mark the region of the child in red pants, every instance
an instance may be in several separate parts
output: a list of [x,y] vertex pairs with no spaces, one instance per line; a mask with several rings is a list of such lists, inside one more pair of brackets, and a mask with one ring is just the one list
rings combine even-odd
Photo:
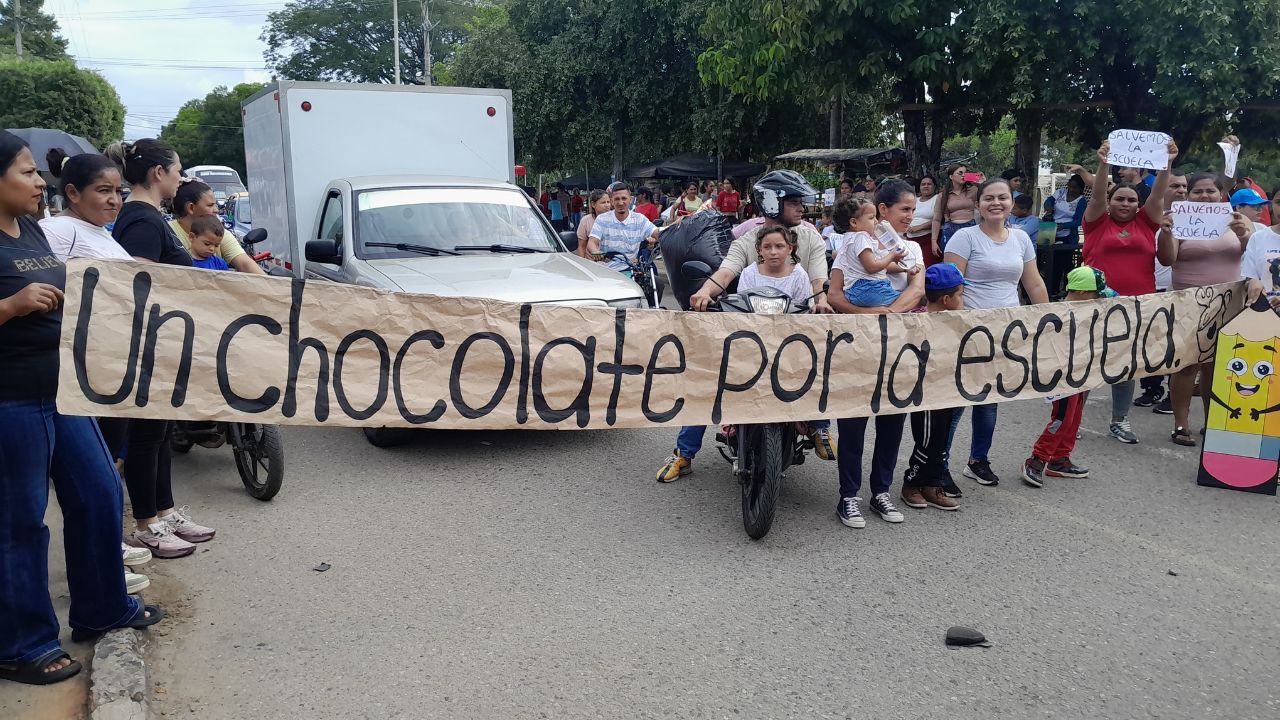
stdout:
[[[1084,392],[1067,396],[1051,397],[1052,403],[1050,420],[1033,447],[1032,456],[1023,463],[1022,481],[1031,487],[1042,488],[1046,478],[1088,478],[1089,470],[1074,464],[1070,457],[1075,446],[1088,393]],[[1106,286],[1104,273],[1088,266],[1081,266],[1068,273],[1067,301],[1093,300],[1102,297],[1113,297],[1117,294]]]

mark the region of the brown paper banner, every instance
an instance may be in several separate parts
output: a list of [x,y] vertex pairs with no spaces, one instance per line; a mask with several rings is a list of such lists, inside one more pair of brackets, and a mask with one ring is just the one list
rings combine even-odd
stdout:
[[1233,284],[1130,298],[953,313],[889,315],[753,315],[510,304],[491,300],[399,294],[367,288],[146,264],[76,259],[68,267],[57,406],[63,414],[229,420],[302,425],[565,429],[788,421],[894,413],[1068,394],[1119,380],[1163,374],[1212,355],[1217,332],[1243,305],[1243,286]]

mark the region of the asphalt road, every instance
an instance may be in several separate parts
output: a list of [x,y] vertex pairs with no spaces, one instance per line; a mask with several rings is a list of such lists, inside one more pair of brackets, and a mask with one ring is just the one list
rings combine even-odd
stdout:
[[[1030,489],[1015,474],[1048,412],[1042,401],[1002,406],[993,463],[1006,481],[992,489],[961,479],[966,496],[961,512],[912,511],[900,526],[871,517],[865,530],[847,529],[835,519],[835,466],[812,460],[789,473],[773,533],[754,543],[742,531],[735,484],[709,442],[692,476],[666,487],[653,482],[653,472],[672,447],[673,431],[423,433],[409,446],[379,451],[353,429],[285,429],[288,480],[275,502],[260,504],[241,492],[229,452],[197,449],[175,463],[177,498],[220,535],[191,558],[153,563],[149,600],[163,602],[175,616],[151,645],[157,707],[169,717],[228,718],[1126,718],[1280,718],[1275,669],[1280,662],[1280,533],[1275,498],[1195,487],[1196,451],[1169,444],[1170,418],[1135,411],[1140,446],[1124,446],[1103,435],[1110,399],[1101,391],[1090,401],[1076,460],[1093,468],[1093,478]],[[953,623],[979,628],[995,643],[991,649],[946,649],[943,633]],[[968,448],[967,421],[956,446]]]

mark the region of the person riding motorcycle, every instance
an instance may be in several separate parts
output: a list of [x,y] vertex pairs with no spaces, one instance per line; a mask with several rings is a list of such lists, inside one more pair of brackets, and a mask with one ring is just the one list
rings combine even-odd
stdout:
[[[788,170],[775,170],[761,177],[752,187],[752,201],[766,218],[762,225],[734,240],[720,266],[690,299],[690,308],[695,311],[705,311],[714,298],[756,260],[756,240],[761,231],[776,226],[790,228],[797,237],[797,255],[811,281],[811,288],[816,297],[812,300],[811,313],[833,313],[826,299],[825,287],[828,277],[825,242],[817,232],[802,222],[806,205],[815,203],[818,193],[799,173]],[[692,472],[692,460],[701,447],[706,426],[686,426],[679,431],[674,451],[657,473],[658,482],[671,482]],[[816,420],[809,423],[815,454],[823,460],[833,461],[836,457],[835,442],[830,438],[830,420]]]

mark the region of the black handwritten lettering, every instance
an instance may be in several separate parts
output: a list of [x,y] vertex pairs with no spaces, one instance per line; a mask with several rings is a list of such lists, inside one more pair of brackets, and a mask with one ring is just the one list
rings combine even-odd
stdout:
[[[978,326],[970,329],[962,336],[960,341],[955,371],[955,383],[957,391],[967,400],[980,403],[986,400],[992,388],[991,383],[986,383],[976,392],[970,392],[965,388],[963,375],[965,368],[970,365],[990,363],[995,359],[995,340],[990,330],[983,326]],[[968,343],[972,337],[980,334],[985,336],[988,348],[984,354],[972,356],[966,354]]]
[[133,306],[131,330],[125,371],[120,385],[115,392],[107,394],[97,392],[91,385],[88,375],[88,344],[95,291],[101,275],[97,268],[90,267],[85,271],[81,292],[82,296],[73,339],[73,359],[78,385],[81,391],[91,402],[102,405],[113,405],[121,402],[133,392],[142,333],[145,309],[151,286],[151,275],[146,272],[138,272],[133,279]]
[[[504,337],[494,332],[480,332],[468,336],[457,349],[452,365],[449,382],[451,399],[455,409],[466,419],[477,419],[485,416],[492,412],[502,400],[508,389],[514,374],[514,356],[510,346]],[[488,341],[497,346],[503,357],[503,371],[489,400],[479,408],[473,407],[466,402],[461,387],[466,356],[473,345],[481,341]]]
[[277,336],[283,332],[281,324],[271,317],[259,314],[252,314],[239,317],[227,326],[220,338],[216,356],[216,373],[219,390],[224,400],[232,409],[249,413],[261,413],[273,409],[280,399],[281,393],[279,387],[269,386],[257,398],[244,398],[235,393],[231,386],[228,359],[230,347],[237,334],[246,327],[254,325],[264,328],[270,335]]
[[[586,427],[590,421],[590,399],[594,374],[596,338],[588,337],[584,342],[566,337],[559,337],[545,344],[538,354],[533,364],[531,382],[534,408],[540,419],[547,423],[558,423],[577,413],[576,425],[581,428]],[[583,377],[578,393],[566,408],[552,408],[545,398],[543,384],[545,362],[552,351],[561,346],[574,348],[579,354],[583,364]]]
[[625,327],[626,313],[625,309],[616,309],[615,314],[614,333],[615,341],[614,359],[612,363],[601,363],[597,368],[598,372],[614,375],[613,384],[606,412],[606,424],[611,426],[616,422],[618,401],[620,396],[622,379],[626,375],[639,375],[644,372],[644,368],[636,364],[623,364],[626,329]]
[[[756,333],[745,330],[739,330],[728,335],[724,340],[716,393],[712,411],[712,423],[717,424],[721,422],[722,414],[722,402],[725,392],[741,392],[750,388],[763,376],[768,363],[768,355],[764,343]],[[733,343],[741,340],[748,341],[754,344],[758,350],[759,356],[758,365],[749,379],[740,383],[731,383],[727,382]]]
[[[776,398],[785,403],[790,403],[799,399],[809,392],[813,385],[816,378],[818,357],[816,348],[811,339],[806,335],[797,333],[788,336],[779,344],[774,356],[771,373],[771,387]],[[800,343],[810,352],[809,371],[800,386],[794,390],[789,390],[783,387],[780,375],[782,367],[782,356],[788,346],[795,343]]]
[[[335,397],[340,407],[349,417],[359,420],[366,420],[379,412],[387,399],[391,360],[388,345],[382,337],[372,330],[363,329],[352,332],[343,338],[335,350],[333,380]],[[346,356],[352,345],[361,340],[366,340],[374,346],[379,356],[379,369],[377,374],[378,388],[374,398],[368,407],[359,411],[351,405],[344,389],[342,378],[342,371]]]
[[139,374],[135,404],[139,407],[146,407],[149,401],[149,391],[154,369],[156,350],[160,330],[164,324],[172,320],[181,320],[183,335],[182,345],[178,353],[179,363],[171,399],[171,406],[175,408],[182,406],[184,402],[193,359],[192,355],[195,336],[195,325],[193,317],[184,311],[176,310],[162,313],[158,304],[153,304],[148,315],[148,322]]
[[[645,383],[641,406],[642,411],[648,420],[657,423],[666,422],[674,418],[678,414],[685,404],[685,400],[682,396],[675,399],[671,408],[663,412],[654,411],[650,407],[650,402],[653,385],[654,377],[658,375],[672,375],[684,373],[686,366],[685,351],[683,345],[677,336],[673,334],[668,334],[660,338],[655,344],[645,371]],[[673,345],[677,351],[678,359],[678,364],[674,366],[665,366],[659,367],[657,363],[662,349],[668,344]]]
[[393,395],[399,412],[402,418],[412,424],[425,424],[435,422],[442,416],[446,409],[446,403],[442,400],[437,400],[431,410],[424,414],[420,414],[410,411],[403,393],[402,382],[402,366],[410,348],[415,344],[422,341],[426,341],[436,349],[444,347],[444,340],[440,333],[434,330],[421,330],[411,335],[402,345],[397,353],[393,364],[392,379]]
[[849,333],[843,333],[836,335],[829,330],[826,334],[826,344],[822,380],[822,388],[819,401],[819,412],[825,412],[828,405],[829,395],[829,383],[834,352],[840,343],[847,343],[852,344],[854,337]]
[[[1034,373],[1033,364],[1030,368],[1026,358],[1014,352],[1010,341],[1015,330],[1021,333],[1023,343],[1029,336],[1027,328],[1021,320],[1014,320],[1006,329],[1002,337],[1001,346],[1003,355],[1021,366],[1021,378],[1018,384],[1011,388],[1006,387],[1003,373],[996,373],[996,389],[1001,396],[1009,398],[1015,397],[1026,385],[1030,376]],[[1035,352],[1035,346],[1033,342],[1032,351],[1032,361],[1034,364]]]
[[[1167,307],[1160,307],[1153,312],[1142,337],[1142,352],[1143,364],[1146,372],[1153,373],[1162,369],[1167,369],[1175,367],[1174,360],[1175,349],[1174,334],[1175,321],[1172,309]],[[1165,323],[1162,328],[1165,334],[1164,340],[1165,348],[1164,355],[1157,363],[1153,364],[1149,355],[1151,349],[1150,336],[1151,331],[1156,328],[1156,317],[1164,317]]]
[[[1107,359],[1110,346],[1129,340],[1133,327],[1126,307],[1118,304],[1110,306],[1105,312],[1103,318],[1103,332],[1100,365],[1101,374],[1106,383],[1113,384],[1122,380],[1130,373],[1130,369],[1127,365],[1117,375],[1107,371]],[[1118,315],[1123,319],[1125,328],[1123,333],[1113,335],[1109,331],[1112,315]]]
[[1096,326],[1101,314],[1096,308],[1091,313],[1089,324],[1089,337],[1086,346],[1088,350],[1088,360],[1083,367],[1083,372],[1078,379],[1073,375],[1076,354],[1077,320],[1076,312],[1072,312],[1069,317],[1068,344],[1068,363],[1066,373],[1066,381],[1068,386],[1072,388],[1080,388],[1086,384],[1091,374],[1092,367],[1096,352],[1094,342]]
[[[912,343],[904,343],[899,350],[892,367],[888,374],[888,397],[892,405],[897,408],[903,408],[920,405],[923,401],[924,393],[924,382],[930,350],[930,342],[926,339],[918,346]],[[910,391],[904,396],[900,396],[896,390],[897,385],[896,376],[907,352],[913,356],[916,364],[916,374]]]
[[1054,332],[1060,333],[1063,325],[1060,317],[1053,313],[1047,313],[1040,318],[1032,342],[1032,368],[1031,377],[1032,387],[1038,392],[1049,392],[1055,389],[1063,374],[1062,370],[1055,370],[1048,381],[1040,381],[1039,345],[1047,327],[1051,325],[1054,327]]
[[318,357],[318,366],[314,415],[317,421],[324,422],[329,416],[328,390],[329,378],[329,360],[327,348],[321,341],[311,337],[300,338],[299,323],[302,303],[305,292],[305,283],[301,280],[293,279],[291,289],[291,301],[289,315],[289,350],[288,373],[284,398],[281,411],[285,417],[294,417],[297,409],[297,391],[298,375],[304,352],[309,348],[314,350]]

